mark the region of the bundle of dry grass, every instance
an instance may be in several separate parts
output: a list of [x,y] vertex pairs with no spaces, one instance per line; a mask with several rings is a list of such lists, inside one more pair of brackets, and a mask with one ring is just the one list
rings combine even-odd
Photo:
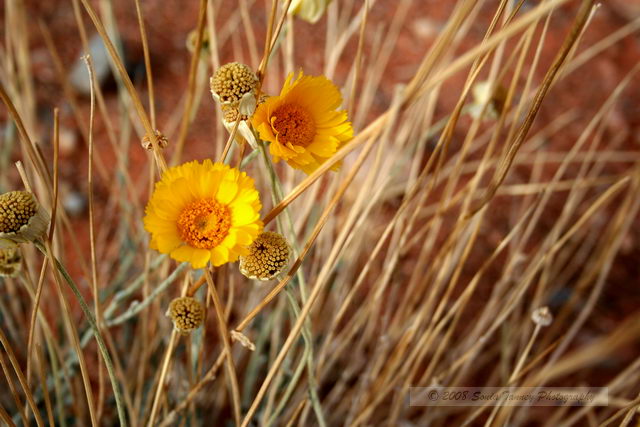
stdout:
[[[624,266],[621,255],[639,253],[640,155],[624,128],[612,128],[621,105],[637,81],[638,66],[631,67],[600,100],[579,110],[553,104],[595,59],[639,29],[640,19],[628,20],[602,39],[589,38],[590,26],[604,7],[589,0],[503,1],[460,0],[438,10],[448,13],[440,22],[419,19],[418,10],[431,7],[418,1],[348,0],[217,1],[181,2],[189,22],[170,6],[140,3],[123,15],[118,2],[78,0],[60,3],[80,37],[59,34],[51,7],[7,0],[1,14],[5,28],[0,67],[3,128],[0,151],[0,335],[3,384],[0,396],[0,419],[8,425],[393,425],[631,425],[638,422],[640,315],[632,303],[615,313],[607,303],[612,285],[620,301],[637,299],[637,290],[614,277]],[[417,386],[525,390],[549,387],[608,387],[593,403],[574,406],[505,405],[503,400],[450,406],[411,403]],[[164,43],[164,14],[191,31],[180,48]],[[78,64],[87,83],[84,96],[64,59],[71,48],[84,52]],[[122,45],[139,52],[142,74],[128,67]],[[183,65],[187,65],[161,94],[173,61]],[[406,27],[414,30],[410,44],[418,60],[397,54],[407,45]],[[47,63],[49,82],[43,83],[33,59]],[[46,85],[59,96],[53,102],[39,90]]]

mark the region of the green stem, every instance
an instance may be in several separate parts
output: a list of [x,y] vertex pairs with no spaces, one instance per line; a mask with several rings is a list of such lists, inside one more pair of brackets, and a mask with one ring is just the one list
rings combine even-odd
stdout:
[[[314,355],[312,335],[310,325],[310,320],[307,318],[304,323],[302,333],[306,349],[304,353],[307,365],[309,389],[310,399],[320,426],[325,427],[326,423],[318,395],[313,364]],[[279,179],[267,154],[264,142],[256,136],[262,159],[269,174],[274,205],[276,205],[282,200],[283,196]],[[295,236],[295,231],[291,217],[288,208],[285,208],[283,212],[287,222],[288,229],[287,238],[293,249],[295,257],[300,253]],[[302,270],[298,268],[297,275],[302,301],[306,303],[307,295],[306,282]],[[292,295],[289,300],[295,314],[299,313],[299,308]],[[285,234],[283,230],[285,229],[280,216],[276,218],[278,224],[278,228]],[[286,398],[290,397],[285,394]],[[276,416],[277,412],[273,414]]]
[[[115,374],[115,372],[109,352],[96,324],[94,317],[75,283],[61,262],[52,254],[49,255],[55,260],[56,267],[63,277],[76,297],[92,329],[111,381],[117,408],[120,425],[122,427],[127,427],[122,397]],[[35,242],[36,247],[47,257],[47,251],[41,242]]]
[[[284,409],[287,403],[295,390],[296,387],[305,367],[308,366],[308,357],[310,353],[310,346],[305,344],[303,355],[283,395],[282,396],[278,405],[266,424],[269,426],[273,425],[277,417]],[[297,318],[299,314],[299,307],[292,292],[290,291],[289,287],[285,287],[285,291],[293,312]],[[309,337],[305,334],[303,329],[303,335],[306,344],[311,341],[307,341]]]

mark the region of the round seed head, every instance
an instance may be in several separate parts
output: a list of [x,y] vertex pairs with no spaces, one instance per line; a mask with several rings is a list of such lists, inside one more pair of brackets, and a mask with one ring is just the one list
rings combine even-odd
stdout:
[[14,277],[20,272],[21,268],[21,263],[22,257],[19,249],[14,247],[15,248],[10,248],[0,249],[0,276],[9,277]]
[[220,67],[212,77],[210,81],[211,90],[214,96],[218,98],[221,103],[239,103],[245,94],[253,92],[257,87],[259,80],[255,73],[247,66],[237,62],[233,62]]
[[537,325],[544,327],[548,326],[553,322],[553,317],[548,307],[544,306],[533,311],[532,316],[532,321]]
[[[157,142],[160,148],[162,149],[166,148],[168,144],[168,140],[159,130],[155,130],[155,134]],[[142,138],[141,143],[142,147],[146,149],[147,150],[152,150],[153,147],[149,135],[147,134]]]
[[224,122],[233,123],[237,120],[246,121],[249,116],[240,114],[237,108],[232,106],[226,105],[222,106],[223,118]]
[[273,232],[262,232],[250,246],[248,255],[240,257],[239,267],[242,274],[251,279],[264,281],[271,280],[285,268],[289,260],[291,251],[286,239],[280,234]]
[[[248,120],[249,116],[245,114],[241,114],[238,107],[230,104],[225,104],[221,106],[223,114],[223,121],[226,124],[233,124],[237,120],[245,121]],[[265,94],[261,94],[257,101],[257,106],[263,103],[270,97]]]
[[204,309],[201,303],[192,297],[181,297],[173,300],[170,304],[166,314],[173,322],[175,329],[184,334],[189,333],[198,328],[203,323],[204,317]]
[[47,213],[38,203],[34,196],[30,192],[24,191],[13,191],[0,195],[0,248],[14,246],[18,243],[23,243],[35,240],[43,236],[46,231],[49,221],[49,217]]
[[27,225],[29,220],[37,211],[38,206],[36,201],[31,193],[24,191],[14,191],[0,195],[0,232],[7,233],[17,232],[22,226]]

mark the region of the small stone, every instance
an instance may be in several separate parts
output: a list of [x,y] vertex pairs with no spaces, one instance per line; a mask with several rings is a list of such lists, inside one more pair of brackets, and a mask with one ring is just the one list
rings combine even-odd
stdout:
[[78,136],[75,131],[65,127],[61,127],[59,131],[59,150],[62,155],[69,155],[74,152],[78,145]]
[[[97,83],[101,86],[106,80],[110,73],[109,55],[100,36],[96,34],[89,40],[89,53],[92,59],[94,75]],[[87,67],[85,61],[80,57],[75,61],[70,74],[69,81],[73,88],[77,90],[81,95],[90,96],[91,84]],[[85,51],[80,51],[79,56],[83,56]]]
[[65,210],[69,215],[74,216],[78,216],[82,215],[85,211],[87,207],[87,199],[85,195],[77,191],[70,191],[63,197],[62,204]]

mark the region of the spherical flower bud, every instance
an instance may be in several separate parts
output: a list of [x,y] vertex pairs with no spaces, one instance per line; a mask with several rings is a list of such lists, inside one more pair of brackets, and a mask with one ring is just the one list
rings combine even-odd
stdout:
[[247,66],[238,62],[234,62],[221,66],[210,79],[210,86],[213,97],[224,106],[228,105],[236,107],[241,114],[251,115],[255,109],[256,103],[256,97],[255,92],[259,84],[259,80],[255,73]]
[[[155,134],[158,145],[162,149],[166,148],[168,144],[168,140],[159,130],[155,130]],[[142,138],[141,143],[142,147],[147,150],[152,150],[153,146],[152,147],[151,139],[148,134]]]
[[47,230],[49,222],[49,215],[43,207],[39,204],[32,193],[25,191],[13,191],[0,195],[0,248],[14,247],[18,243],[32,242],[43,237]]
[[181,297],[173,300],[170,304],[166,314],[173,321],[174,327],[176,330],[183,334],[187,334],[198,328],[204,322],[204,309],[201,303],[197,300],[191,297]]
[[539,326],[545,327],[550,325],[553,321],[553,317],[548,307],[544,306],[533,311],[531,318],[534,323]]
[[0,276],[9,277],[14,277],[20,272],[21,268],[21,263],[22,257],[19,248],[15,247],[11,248],[0,249]]
[[242,274],[248,278],[263,281],[271,280],[287,266],[291,252],[290,248],[285,238],[280,234],[273,232],[262,232],[248,248],[250,254],[240,257],[239,267]]

